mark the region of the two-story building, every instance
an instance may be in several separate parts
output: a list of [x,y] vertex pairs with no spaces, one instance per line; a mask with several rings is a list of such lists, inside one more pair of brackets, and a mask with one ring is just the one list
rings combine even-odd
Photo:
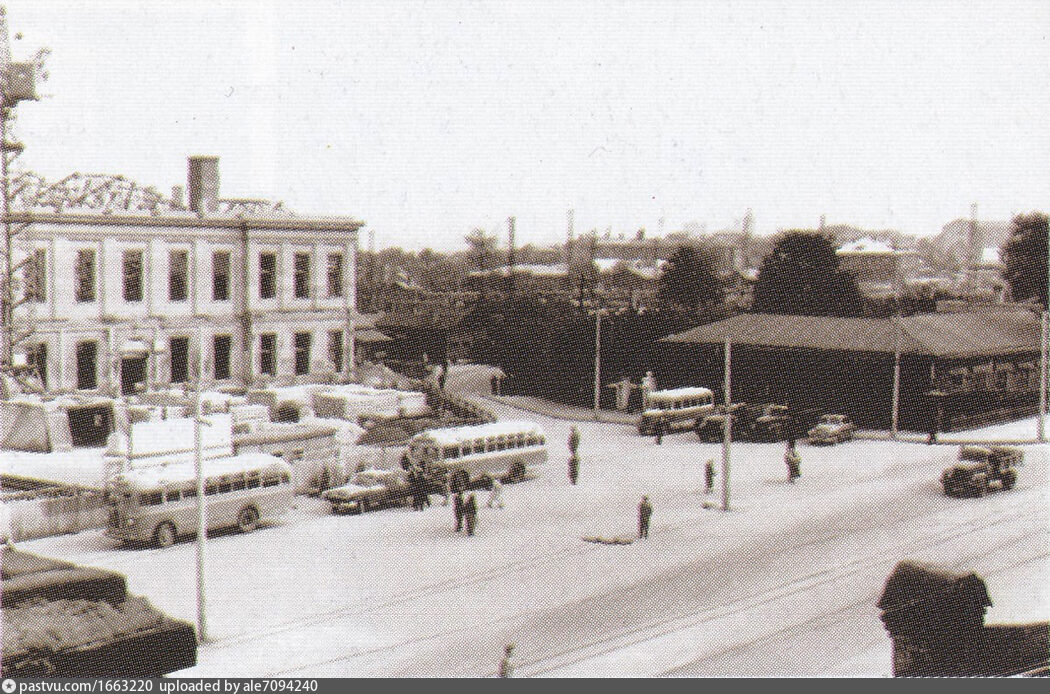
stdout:
[[[259,201],[219,199],[217,157],[190,157],[188,206],[178,200],[129,193],[126,187],[103,190],[70,203],[68,195],[34,195],[12,210],[10,221],[18,230],[22,260],[28,256],[21,295],[26,301],[15,310],[14,333],[20,338],[12,351],[36,366],[48,393],[73,390],[130,393],[147,388],[192,382],[200,374],[208,387],[275,381],[292,382],[348,376],[353,364],[353,333],[357,232],[363,222],[348,218],[300,217]],[[89,210],[76,205],[85,200],[95,201]]]

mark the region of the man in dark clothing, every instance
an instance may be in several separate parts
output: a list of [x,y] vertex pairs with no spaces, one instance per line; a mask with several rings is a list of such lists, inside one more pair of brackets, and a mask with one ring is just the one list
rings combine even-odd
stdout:
[[572,485],[576,485],[579,471],[579,459],[574,452],[570,457],[568,465],[568,475]]
[[464,515],[464,500],[461,492],[457,491],[453,498],[453,509],[455,521],[455,531],[458,532],[462,530]]
[[714,461],[710,459],[705,463],[705,492],[709,494],[712,492],[714,483],[715,473]]
[[638,534],[639,538],[647,539],[649,535],[649,530],[650,520],[653,510],[649,500],[648,496],[643,496],[638,508]]
[[655,423],[654,427],[656,444],[661,445],[663,437],[667,432],[667,422],[664,416],[660,416]]
[[468,536],[473,536],[475,532],[477,516],[477,506],[475,496],[472,492],[468,497],[464,505],[463,512],[465,517],[467,532]]
[[575,457],[577,454],[580,441],[580,435],[577,427],[573,425],[570,430],[568,441],[568,446],[571,456]]

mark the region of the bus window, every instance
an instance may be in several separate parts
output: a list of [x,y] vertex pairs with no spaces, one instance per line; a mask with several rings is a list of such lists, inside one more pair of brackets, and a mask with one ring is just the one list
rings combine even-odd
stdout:
[[217,483],[213,482],[207,482],[205,489],[205,495],[214,495],[218,493],[218,487]]
[[281,483],[286,484],[290,484],[291,480],[290,476],[286,473],[282,473],[280,479]]
[[515,444],[517,448],[525,447],[526,443],[526,436],[523,434],[518,434],[515,438],[516,442]]
[[280,478],[274,475],[268,475],[262,479],[262,487],[272,487],[280,485]]
[[231,491],[232,484],[230,479],[226,478],[222,478],[218,485],[218,493],[227,493]]
[[293,463],[298,462],[302,460],[304,456],[304,450],[293,450],[288,460],[289,463]]
[[246,488],[250,489],[254,489],[260,487],[260,480],[257,476],[253,475],[248,477],[246,481]]
[[231,490],[234,491],[242,490],[246,488],[246,483],[244,477],[239,476],[231,481]]
[[476,439],[473,443],[473,453],[485,453],[485,439]]
[[168,503],[180,501],[181,499],[181,490],[168,490],[165,495],[165,499]]
[[183,499],[196,498],[197,496],[197,491],[196,487],[189,487],[191,488],[186,488],[182,490],[182,495]]
[[150,493],[145,493],[140,496],[139,502],[140,506],[145,506],[160,505],[163,501],[163,492],[152,492]]
[[283,451],[275,451],[271,454],[274,456],[283,459]]
[[546,441],[544,436],[540,436],[539,435],[538,440],[539,445],[545,445]]
[[444,449],[444,457],[447,459],[452,459],[460,457],[460,450],[458,446],[446,446]]

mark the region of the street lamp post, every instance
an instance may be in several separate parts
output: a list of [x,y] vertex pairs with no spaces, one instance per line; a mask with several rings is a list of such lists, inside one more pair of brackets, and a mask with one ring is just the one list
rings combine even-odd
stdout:
[[600,421],[600,391],[601,369],[601,321],[603,309],[599,307],[595,311],[596,322],[595,335],[594,378],[593,393],[593,416],[595,421]]
[[731,451],[732,425],[731,358],[732,337],[726,336],[724,352],[724,391],[726,411],[724,421],[722,461],[722,511],[728,511],[730,507],[730,486],[729,482]]

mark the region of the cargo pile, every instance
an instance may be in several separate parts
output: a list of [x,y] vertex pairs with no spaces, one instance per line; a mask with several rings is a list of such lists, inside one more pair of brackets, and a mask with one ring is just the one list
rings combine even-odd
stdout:
[[2,677],[154,677],[192,666],[196,661],[196,636],[191,624],[171,619],[151,606],[145,598],[127,594],[125,577],[112,571],[77,566],[72,563],[46,558],[5,547],[2,551],[2,673]]

